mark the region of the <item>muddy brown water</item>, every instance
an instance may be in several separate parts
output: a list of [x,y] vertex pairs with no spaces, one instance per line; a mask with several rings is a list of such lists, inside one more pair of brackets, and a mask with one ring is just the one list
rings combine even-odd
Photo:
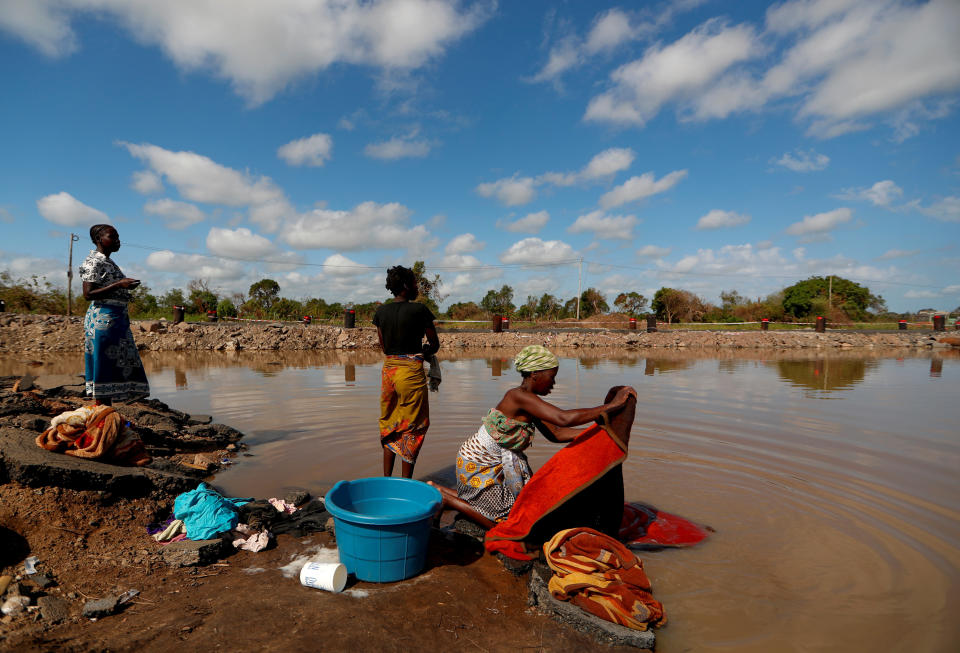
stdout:
[[[910,354],[887,352],[832,354],[740,352],[735,356],[585,351],[565,353],[551,401],[563,407],[596,405],[611,385],[635,385],[640,399],[624,474],[627,499],[644,501],[715,527],[715,535],[692,549],[641,553],[657,598],[665,604],[670,623],[658,633],[657,651],[960,651],[960,428],[960,359],[955,352]],[[292,485],[317,490],[339,479],[378,475],[381,458],[376,426],[381,358],[376,352],[241,354],[167,353],[144,355],[154,396],[183,411],[208,414],[245,432],[251,453],[213,481],[231,495],[269,497]],[[448,471],[460,442],[477,428],[480,418],[518,379],[507,354],[457,354],[444,360],[441,392],[430,395],[432,425],[417,467],[417,476]],[[29,369],[57,373],[83,371],[80,356],[66,356]],[[528,453],[536,470],[558,447],[539,438]],[[26,361],[9,355],[0,359],[1,374],[25,372]]]

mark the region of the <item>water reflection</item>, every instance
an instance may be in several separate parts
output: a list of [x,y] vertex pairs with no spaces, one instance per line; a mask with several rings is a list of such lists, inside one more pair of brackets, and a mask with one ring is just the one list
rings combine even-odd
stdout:
[[674,356],[669,358],[665,357],[646,357],[644,373],[647,376],[653,376],[656,374],[662,374],[675,371],[688,369],[694,365],[696,359],[692,357],[680,357]]
[[175,369],[175,385],[178,390],[184,390],[188,389],[188,384],[187,380],[186,371],[179,367]]
[[878,360],[855,359],[846,360],[840,359],[824,358],[810,361],[775,361],[774,363],[781,378],[795,386],[826,393],[835,390],[843,390],[848,389],[863,381],[869,371],[875,370],[879,364]]
[[356,381],[356,366],[352,363],[348,363],[344,365],[344,373],[345,381],[347,385],[353,385]]
[[940,355],[935,355],[931,358],[930,373],[930,377],[935,378],[940,378],[942,374],[943,363],[943,359]]

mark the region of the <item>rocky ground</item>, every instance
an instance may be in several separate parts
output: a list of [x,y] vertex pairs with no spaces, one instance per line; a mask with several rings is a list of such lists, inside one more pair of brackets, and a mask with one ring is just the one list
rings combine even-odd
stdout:
[[[154,461],[146,468],[121,467],[48,452],[33,443],[52,416],[81,404],[82,378],[69,375],[0,377],[0,601],[6,608],[0,620],[0,650],[32,651],[239,650],[393,650],[508,651],[558,651],[595,649],[600,641],[616,641],[608,629],[572,628],[570,615],[553,620],[542,593],[531,600],[528,578],[507,571],[497,559],[485,554],[479,541],[449,528],[450,513],[432,533],[426,571],[411,580],[383,585],[352,581],[341,595],[303,587],[297,577],[298,565],[321,550],[336,548],[335,533],[326,531],[305,536],[278,535],[269,549],[258,553],[235,550],[222,540],[161,545],[149,538],[145,526],[170,514],[174,498],[226,464],[242,464],[245,452],[240,433],[200,415],[187,415],[154,400],[115,406],[143,439]],[[648,633],[640,633],[635,641],[653,642]],[[606,651],[625,650],[629,647],[606,644]]]
[[[508,331],[503,333],[440,330],[441,347],[446,350],[503,348],[516,349],[532,342],[558,347],[611,347],[633,349],[658,348],[713,350],[749,349],[782,349],[917,348],[949,346],[937,341],[954,336],[953,332],[935,334],[924,330],[877,332],[828,331],[821,334],[812,330],[786,331],[715,331],[669,330],[650,333],[619,328]],[[139,348],[148,351],[240,351],[378,349],[376,330],[371,327],[348,329],[330,326],[293,323],[233,322],[171,324],[164,320],[133,322],[132,329]],[[82,347],[82,318],[51,315],[0,314],[0,353],[81,351]]]

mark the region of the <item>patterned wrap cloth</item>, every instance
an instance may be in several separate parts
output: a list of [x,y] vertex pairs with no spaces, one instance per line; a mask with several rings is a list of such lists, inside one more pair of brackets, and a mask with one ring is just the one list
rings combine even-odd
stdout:
[[559,366],[559,360],[554,354],[541,345],[529,345],[521,350],[514,360],[514,367],[519,372],[533,372],[551,369]]
[[[85,388],[86,394],[94,398],[114,398],[119,400],[149,396],[150,391],[148,381],[131,331],[127,307],[131,291],[124,289],[118,289],[105,298],[91,302],[84,318],[84,334]],[[124,278],[123,273],[113,261],[98,251],[93,251],[79,268],[82,281],[94,283],[102,287]]]
[[488,413],[477,432],[459,448],[456,463],[457,489],[459,497],[470,504],[491,521],[502,521],[507,517],[520,491],[533,474],[523,451],[531,445],[535,428],[533,424],[511,419],[493,407]]
[[115,464],[143,466],[150,463],[151,459],[138,435],[132,430],[127,428],[121,415],[109,406],[83,406],[76,410],[63,413],[53,418],[51,426],[36,438],[36,444],[44,449],[77,457],[99,460]]
[[556,599],[567,601],[596,616],[620,625],[639,630],[647,630],[648,626],[660,627],[666,623],[666,615],[661,603],[653,598],[650,581],[644,571],[642,562],[620,542],[593,529],[581,527],[561,531],[542,546],[548,565],[555,573],[547,586]]
[[409,463],[415,463],[429,427],[429,411],[427,382],[423,367],[423,357],[418,355],[387,355],[382,368],[379,429],[381,444]]

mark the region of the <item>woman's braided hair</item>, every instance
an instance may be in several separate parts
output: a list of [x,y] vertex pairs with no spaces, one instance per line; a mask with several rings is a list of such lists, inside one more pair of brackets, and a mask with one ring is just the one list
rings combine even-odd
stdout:
[[[387,274],[385,287],[395,296],[399,296],[404,290],[412,289],[416,284],[416,277],[412,269],[397,265],[388,269]],[[412,301],[416,297],[407,297]]]
[[99,245],[99,239],[106,231],[110,229],[114,229],[113,225],[107,224],[94,224],[90,229],[90,237],[94,245]]

